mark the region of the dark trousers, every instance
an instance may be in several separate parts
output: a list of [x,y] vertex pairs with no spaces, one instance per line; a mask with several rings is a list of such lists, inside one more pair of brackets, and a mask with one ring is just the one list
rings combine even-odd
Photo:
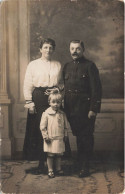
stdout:
[[67,92],[65,95],[65,102],[64,106],[67,117],[71,126],[72,131],[74,136],[76,136],[77,140],[77,155],[78,159],[79,167],[82,168],[89,166],[89,161],[91,157],[93,152],[94,140],[93,136],[94,130],[96,116],[90,119],[89,120],[88,115],[90,108],[90,101],[89,99],[84,97],[86,95],[83,93]]
[[83,136],[79,136],[75,137],[77,138],[77,158],[78,164],[80,169],[89,168],[89,162],[91,157],[93,153],[94,139],[93,135],[85,135]]

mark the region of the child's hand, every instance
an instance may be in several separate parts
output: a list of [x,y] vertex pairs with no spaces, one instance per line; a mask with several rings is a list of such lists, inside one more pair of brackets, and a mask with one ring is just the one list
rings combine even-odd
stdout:
[[45,140],[47,144],[50,144],[51,143],[51,139],[50,138],[46,138]]
[[68,138],[67,136],[64,136],[63,140],[65,141],[63,142],[67,142]]

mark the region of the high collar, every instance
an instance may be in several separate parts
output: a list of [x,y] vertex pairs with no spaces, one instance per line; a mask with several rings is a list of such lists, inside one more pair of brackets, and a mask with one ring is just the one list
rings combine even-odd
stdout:
[[59,109],[58,111],[54,111],[50,106],[46,111],[48,114],[53,115],[57,113],[59,113],[64,114],[62,113],[64,112]]
[[50,59],[42,58],[41,56],[40,60],[44,62],[50,62],[52,60]]
[[83,56],[75,60],[72,61],[75,63],[79,63],[84,61],[85,59],[85,57]]

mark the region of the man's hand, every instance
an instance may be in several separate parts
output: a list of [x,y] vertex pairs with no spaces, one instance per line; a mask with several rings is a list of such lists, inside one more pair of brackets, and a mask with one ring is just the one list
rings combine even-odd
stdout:
[[35,106],[30,108],[29,109],[29,113],[31,114],[35,114],[36,112]]
[[89,111],[88,116],[89,120],[90,119],[94,117],[96,117],[97,113],[93,112],[94,111]]

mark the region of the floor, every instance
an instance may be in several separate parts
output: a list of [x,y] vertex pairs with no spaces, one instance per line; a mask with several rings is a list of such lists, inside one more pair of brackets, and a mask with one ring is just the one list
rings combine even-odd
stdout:
[[91,161],[90,168],[91,166],[91,176],[84,178],[78,178],[78,172],[75,166],[73,159],[66,159],[62,161],[62,167],[65,173],[65,175],[61,177],[56,177],[52,179],[48,179],[47,173],[38,175],[31,174],[30,172],[37,167],[38,161],[31,162],[22,160],[12,161],[1,161],[1,190],[3,193],[30,194],[57,194],[89,194],[93,193],[102,194],[109,194],[107,193],[118,194],[123,193],[124,187],[124,178],[123,169],[121,163],[117,161],[117,162],[111,161],[106,162],[98,161]]

